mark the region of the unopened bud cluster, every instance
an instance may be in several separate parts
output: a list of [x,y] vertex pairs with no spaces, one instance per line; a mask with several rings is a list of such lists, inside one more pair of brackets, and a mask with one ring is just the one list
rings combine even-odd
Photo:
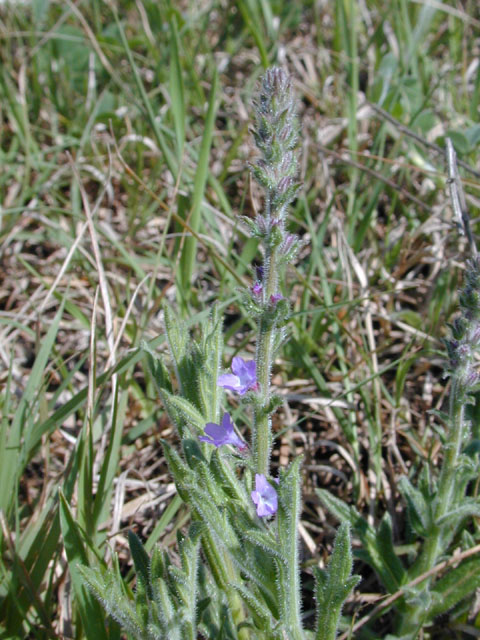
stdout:
[[[278,268],[295,259],[301,245],[298,237],[286,231],[285,222],[288,206],[295,198],[300,186],[296,180],[298,166],[294,149],[298,135],[295,100],[290,76],[281,69],[276,67],[267,70],[262,78],[259,92],[254,102],[255,112],[255,125],[252,131],[256,145],[261,155],[250,167],[254,178],[263,189],[265,193],[263,212],[257,214],[255,219],[245,219],[252,235],[261,239],[265,249],[265,266],[258,275],[251,289],[249,306],[254,315],[258,315],[268,308],[271,313],[276,304]],[[271,266],[275,273],[269,273]]]
[[253,132],[256,145],[261,155],[251,167],[253,176],[266,193],[264,214],[258,214],[256,220],[250,226],[253,234],[264,239],[267,245],[280,248],[279,254],[291,260],[298,247],[298,240],[292,235],[287,243],[284,228],[284,222],[288,206],[296,196],[300,185],[296,181],[297,161],[294,149],[298,134],[295,102],[290,77],[280,68],[268,69],[263,77],[259,93],[255,103],[255,126]]
[[451,374],[455,376],[461,393],[466,394],[479,382],[480,376],[474,365],[475,359],[475,352],[480,345],[480,258],[476,257],[467,262],[466,278],[466,284],[459,297],[461,314],[450,326],[452,334],[452,338],[446,342],[449,359],[449,366]]

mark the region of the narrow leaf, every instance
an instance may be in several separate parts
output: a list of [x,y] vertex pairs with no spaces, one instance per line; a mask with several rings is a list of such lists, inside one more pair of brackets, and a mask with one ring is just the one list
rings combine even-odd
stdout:
[[146,586],[148,597],[151,598],[152,594],[150,582],[150,559],[141,542],[137,535],[133,531],[129,530],[128,533],[128,537],[129,545],[137,575],[141,576],[144,584]]
[[457,567],[451,570],[442,578],[436,582],[432,591],[434,604],[430,612],[430,620],[441,614],[446,612],[463,599],[474,594],[477,589],[480,588],[480,558],[474,557],[463,562]]
[[351,548],[349,528],[347,524],[342,524],[338,530],[332,555],[327,569],[323,572],[318,569],[314,570],[316,582],[317,618],[315,640],[335,640],[337,632],[342,607],[351,590],[360,580],[359,576],[351,576],[353,562]]
[[79,570],[79,565],[89,566],[88,557],[82,534],[72,515],[69,507],[62,492],[60,490],[60,520],[65,550],[78,608],[86,636],[97,640],[108,639],[107,628],[105,622],[105,616],[98,602],[84,586],[83,576]]
[[[198,232],[200,227],[200,217],[206,182],[209,169],[209,157],[213,134],[216,111],[216,100],[218,84],[218,73],[215,69],[210,95],[208,107],[195,177],[194,184],[192,202],[192,206],[189,223],[191,228],[194,232]],[[189,292],[191,289],[191,280],[196,259],[197,239],[192,236],[186,238],[180,262],[182,282],[184,292]]]

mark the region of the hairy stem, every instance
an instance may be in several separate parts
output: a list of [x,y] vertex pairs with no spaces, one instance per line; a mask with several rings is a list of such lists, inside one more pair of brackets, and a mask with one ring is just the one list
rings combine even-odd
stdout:
[[[215,580],[220,588],[225,592],[234,624],[237,628],[246,618],[242,600],[239,594],[231,585],[239,581],[237,572],[227,552],[220,551],[209,532],[203,534],[203,550],[207,558]],[[250,640],[251,636],[248,627],[242,627],[238,632],[238,640]]]
[[[445,454],[439,478],[433,529],[427,538],[422,552],[416,564],[413,578],[431,570],[444,550],[443,547],[445,535],[449,530],[450,525],[446,524],[440,526],[436,524],[451,508],[455,492],[455,479],[458,457],[460,453],[464,428],[465,398],[459,386],[458,376],[453,376],[452,381],[452,386],[450,398],[450,422],[449,441],[446,447]],[[411,638],[417,638],[416,634],[428,613],[422,605],[417,604],[407,608],[400,629],[400,635],[413,634]],[[423,591],[429,589],[431,579],[427,578],[423,584]]]
[[267,247],[264,265],[264,312],[259,319],[256,357],[257,377],[259,385],[259,394],[258,403],[255,409],[254,440],[254,448],[257,473],[267,475],[269,470],[271,442],[271,422],[267,407],[270,399],[270,382],[273,359],[273,349],[276,327],[268,317],[268,302],[271,296],[276,295],[278,285],[276,248]]

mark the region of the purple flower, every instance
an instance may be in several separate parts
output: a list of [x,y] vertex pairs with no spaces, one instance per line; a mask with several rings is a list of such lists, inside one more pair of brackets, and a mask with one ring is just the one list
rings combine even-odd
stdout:
[[224,413],[222,420],[221,425],[214,423],[206,423],[205,430],[206,436],[200,436],[199,439],[217,447],[229,444],[237,447],[241,451],[245,451],[247,447],[246,443],[238,436],[234,429],[234,426],[229,413]]
[[251,497],[256,506],[256,512],[259,517],[263,517],[272,515],[276,513],[278,506],[277,492],[271,485],[263,474],[255,474],[255,491],[251,491]]
[[281,294],[272,294],[270,297],[270,303],[272,306],[276,306],[276,305],[280,300],[284,299],[284,296]]
[[262,284],[258,281],[250,288],[254,297],[259,298],[260,298],[262,294],[263,288]]
[[233,358],[231,367],[233,374],[225,374],[218,376],[217,385],[243,395],[250,389],[256,390],[258,388],[258,384],[256,376],[256,364],[254,360],[246,361],[242,358],[238,356]]

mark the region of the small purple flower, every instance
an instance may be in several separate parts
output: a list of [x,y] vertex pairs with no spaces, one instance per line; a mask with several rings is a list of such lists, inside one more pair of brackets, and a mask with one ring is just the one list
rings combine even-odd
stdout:
[[271,485],[263,474],[255,474],[255,490],[251,492],[251,497],[256,507],[256,512],[259,517],[264,517],[272,515],[276,513],[278,506],[277,492]]
[[249,389],[257,390],[258,384],[256,376],[256,363],[254,360],[246,361],[242,358],[237,356],[232,359],[232,374],[225,374],[218,376],[217,385],[236,392],[243,396]]
[[234,429],[234,426],[229,413],[224,413],[222,420],[221,425],[214,423],[206,423],[205,430],[206,436],[200,436],[199,439],[204,442],[211,444],[217,447],[230,444],[237,447],[242,452],[247,449],[247,445],[237,434]]
[[270,297],[270,303],[272,306],[276,306],[276,305],[280,300],[284,299],[284,296],[281,294],[272,294]]
[[262,284],[258,281],[252,286],[251,290],[254,297],[259,298],[260,298],[262,294],[263,288]]

